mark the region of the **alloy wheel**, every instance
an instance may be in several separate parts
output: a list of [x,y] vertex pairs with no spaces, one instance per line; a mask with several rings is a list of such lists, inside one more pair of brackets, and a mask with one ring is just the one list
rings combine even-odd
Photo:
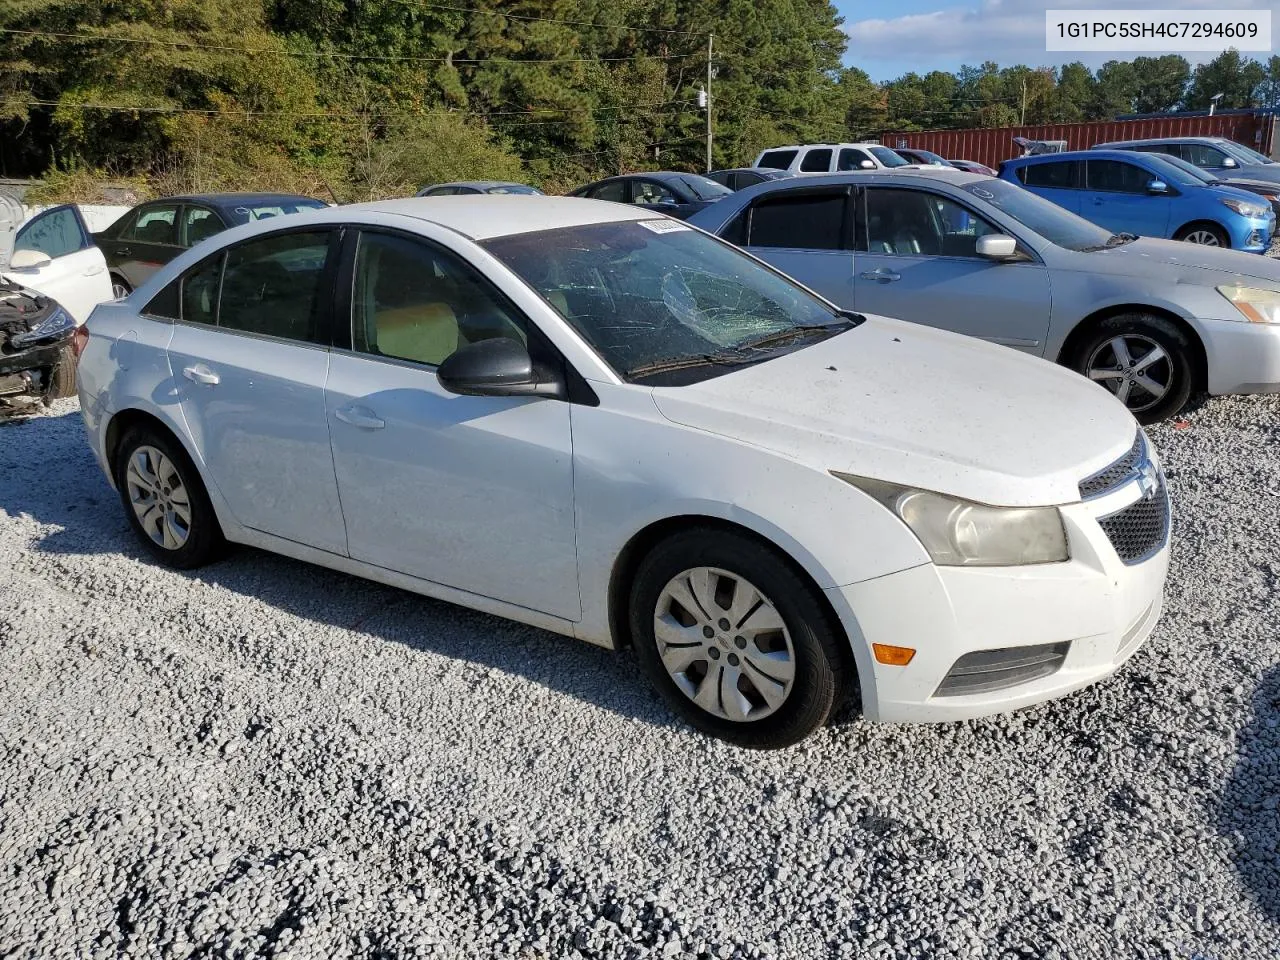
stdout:
[[1097,346],[1089,356],[1086,366],[1087,377],[1103,384],[1134,413],[1141,412],[1152,407],[1167,395],[1173,382],[1174,371],[1168,353],[1154,340],[1138,334],[1122,334],[1106,340]]
[[773,603],[749,581],[724,569],[699,567],[684,571],[670,580],[658,597],[654,617],[654,634],[660,659],[675,684],[688,698],[711,715],[737,722],[755,721],[776,713],[791,692],[796,668],[794,647],[786,625]]
[[1212,231],[1204,229],[1197,229],[1191,231],[1182,238],[1186,242],[1211,246],[1221,246],[1220,238]]
[[113,300],[121,300],[129,296],[132,291],[128,286],[121,282],[112,280],[112,294]]
[[136,448],[129,459],[125,477],[127,496],[142,530],[158,545],[167,550],[180,550],[190,537],[192,515],[189,495],[176,466],[164,453],[152,446],[144,445]]

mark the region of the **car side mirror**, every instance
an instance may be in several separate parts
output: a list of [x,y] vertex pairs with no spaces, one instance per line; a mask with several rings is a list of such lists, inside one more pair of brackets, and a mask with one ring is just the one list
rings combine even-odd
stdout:
[[975,252],[980,257],[993,260],[1007,260],[1015,258],[1017,254],[1017,243],[1014,237],[1003,234],[989,234],[977,238]]
[[1148,182],[1147,191],[1150,194],[1167,194],[1169,189],[1167,183],[1158,179],[1153,179]]
[[437,369],[437,378],[441,386],[452,393],[471,396],[528,396],[561,397],[565,396],[565,386],[562,380],[552,372],[534,363],[525,345],[516,340],[505,337],[495,337],[466,345],[445,359]]
[[1222,163],[1224,168],[1237,168],[1239,165],[1235,159],[1230,157],[1225,157]]
[[867,159],[865,159],[859,162],[859,168],[864,170],[869,169],[875,169],[875,163]]
[[37,269],[52,263],[52,258],[44,252],[30,249],[25,249],[14,252],[9,265],[11,269]]

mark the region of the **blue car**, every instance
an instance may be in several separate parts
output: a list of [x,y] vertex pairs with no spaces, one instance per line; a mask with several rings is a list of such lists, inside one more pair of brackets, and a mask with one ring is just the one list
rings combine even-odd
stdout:
[[1125,233],[1178,240],[1265,254],[1276,227],[1276,216],[1268,203],[1254,193],[1222,185],[1209,184],[1161,156],[1130,151],[1097,149],[1019,158],[1003,162],[998,176],[1019,185],[1117,234]]

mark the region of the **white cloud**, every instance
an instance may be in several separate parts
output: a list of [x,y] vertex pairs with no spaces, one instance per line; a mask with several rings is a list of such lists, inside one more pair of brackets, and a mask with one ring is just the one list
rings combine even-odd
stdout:
[[[1117,53],[1091,55],[1045,51],[1045,9],[1202,9],[1212,6],[1204,0],[1000,0],[983,0],[976,6],[955,7],[885,19],[878,18],[847,21],[844,28],[850,39],[845,62],[884,60],[931,63],[943,60],[976,64],[992,59],[1005,66],[1023,62],[1032,65],[1059,64],[1079,59],[1096,66],[1108,59],[1127,59],[1133,55]],[[1229,0],[1230,9],[1265,9],[1273,6],[1275,0]],[[1212,54],[1184,54],[1194,63],[1212,58]]]

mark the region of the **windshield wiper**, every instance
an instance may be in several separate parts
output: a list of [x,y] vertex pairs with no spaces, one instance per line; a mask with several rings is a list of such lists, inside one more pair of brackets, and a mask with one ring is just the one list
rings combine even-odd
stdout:
[[626,370],[626,376],[631,377],[643,376],[713,365],[734,366],[758,362],[759,358],[749,357],[733,351],[723,351],[718,353],[707,353],[660,359]]
[[1137,235],[1126,232],[1111,235],[1103,244],[1094,245],[1080,248],[1080,252],[1095,252],[1120,246],[1135,241],[1139,239]]
[[753,350],[787,343],[817,332],[828,332],[833,336],[846,331],[858,325],[864,319],[859,315],[846,313],[842,313],[840,322],[829,324],[810,324],[800,325],[739,342],[734,347],[739,350]]

